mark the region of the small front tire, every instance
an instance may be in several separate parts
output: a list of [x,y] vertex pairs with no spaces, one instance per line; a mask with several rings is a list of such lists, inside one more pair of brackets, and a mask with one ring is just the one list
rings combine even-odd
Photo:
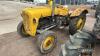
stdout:
[[37,41],[40,52],[44,54],[48,53],[52,51],[56,45],[56,34],[54,32],[50,31],[47,31],[39,35],[38,36],[38,43]]
[[17,31],[19,35],[21,35],[22,37],[26,37],[30,36],[26,33],[22,22],[20,22],[17,27]]

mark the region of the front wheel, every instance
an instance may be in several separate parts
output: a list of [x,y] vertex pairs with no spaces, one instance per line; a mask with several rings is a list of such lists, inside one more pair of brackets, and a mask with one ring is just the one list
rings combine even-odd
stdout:
[[25,30],[22,22],[20,22],[17,27],[17,30],[18,34],[22,36],[23,37],[28,37],[29,36],[26,32]]
[[85,24],[86,20],[86,15],[85,14],[81,14],[81,15],[77,17],[73,17],[70,21],[69,26],[69,32],[71,35],[75,34],[78,30],[82,30]]
[[48,32],[45,32],[39,35],[38,38],[38,45],[40,52],[44,54],[47,53],[51,52],[54,48],[56,44],[56,37],[55,33],[51,31],[46,31]]

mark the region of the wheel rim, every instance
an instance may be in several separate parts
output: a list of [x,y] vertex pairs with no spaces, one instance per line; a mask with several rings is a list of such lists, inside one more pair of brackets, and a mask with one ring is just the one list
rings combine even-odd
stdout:
[[42,44],[42,48],[45,50],[49,50],[54,44],[54,36],[48,36],[43,42]]
[[81,30],[83,28],[85,21],[84,23],[84,19],[80,18],[77,22],[76,26],[78,30]]

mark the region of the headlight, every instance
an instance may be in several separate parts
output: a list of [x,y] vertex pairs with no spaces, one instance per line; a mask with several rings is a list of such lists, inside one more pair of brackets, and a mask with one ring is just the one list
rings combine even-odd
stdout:
[[36,23],[36,19],[33,19],[33,23]]

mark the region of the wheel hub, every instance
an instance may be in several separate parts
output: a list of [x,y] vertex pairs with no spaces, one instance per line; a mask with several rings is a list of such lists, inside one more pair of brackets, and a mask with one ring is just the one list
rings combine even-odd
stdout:
[[78,30],[81,30],[83,27],[84,23],[82,18],[80,18],[77,23],[76,25]]
[[46,50],[50,49],[53,45],[54,43],[54,36],[48,36],[44,41],[42,47],[43,45],[43,49]]

